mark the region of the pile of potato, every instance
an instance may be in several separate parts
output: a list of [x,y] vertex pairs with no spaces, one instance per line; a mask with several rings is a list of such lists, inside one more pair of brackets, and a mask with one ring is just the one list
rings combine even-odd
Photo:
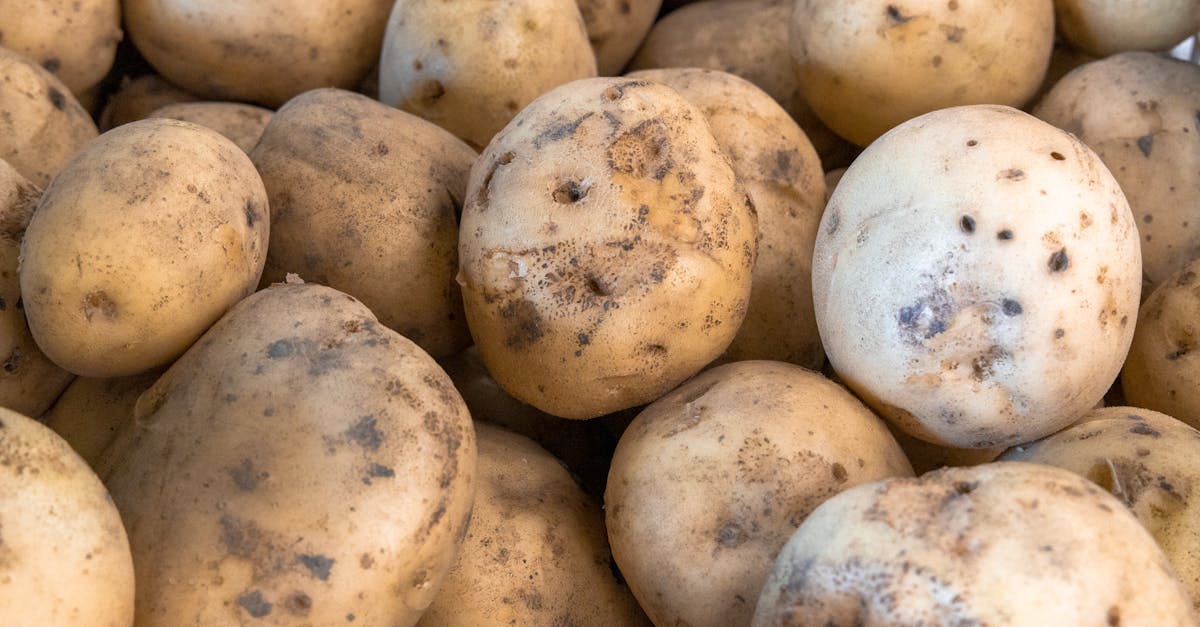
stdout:
[[1165,53],[1200,29],[1200,1],[1026,0],[556,0],[181,2],[177,0],[0,0],[0,625],[26,626],[325,625],[999,625],[1200,625],[1200,349],[1200,67]]

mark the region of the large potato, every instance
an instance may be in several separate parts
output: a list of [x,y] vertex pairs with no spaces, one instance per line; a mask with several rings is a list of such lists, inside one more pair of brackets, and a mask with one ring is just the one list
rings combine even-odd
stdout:
[[113,65],[118,43],[121,39],[121,0],[0,0],[0,15],[5,16],[0,28],[0,45],[29,57],[58,78],[78,98],[102,80]]
[[129,531],[137,577],[137,624],[141,627],[192,625],[413,625],[431,601],[449,570],[465,529],[474,493],[476,447],[471,419],[448,378],[416,345],[378,323],[368,309],[349,296],[321,285],[272,286],[241,301],[138,400],[131,429],[123,431],[99,465]]
[[1142,273],[1136,227],[1120,187],[1095,154],[1075,137],[1008,106],[979,105],[941,110],[907,122],[873,143],[848,169],[828,203],[815,246],[813,280],[817,322],[828,357],[840,377],[876,410],[910,434],[933,443],[965,448],[1004,447],[1035,439],[1063,428],[1092,408],[1104,395],[1121,368],[1136,322]]
[[1165,51],[1200,30],[1200,4],[1194,0],[1143,0],[1131,2],[1127,0],[1054,0],[1057,26],[1071,43],[1095,56],[1106,56],[1121,52],[1138,50]]
[[1121,373],[1121,388],[1128,404],[1161,412],[1200,429],[1200,350],[1200,299],[1200,258],[1186,265],[1159,285],[1142,305],[1130,349]]
[[266,193],[251,161],[237,146],[214,131],[186,122],[158,118],[127,124],[104,134],[75,157],[44,192],[22,241],[20,275],[21,293],[31,332],[44,353],[59,366],[82,376],[111,377],[130,375],[170,363],[232,305],[255,289],[264,265],[269,222]]
[[248,154],[258,142],[273,114],[271,110],[243,103],[198,101],[168,104],[151,112],[148,117],[169,118],[191,122],[214,130],[235,143]]
[[510,394],[548,413],[569,418],[588,418],[650,402],[701,369],[725,350],[745,316],[756,253],[757,218],[753,207],[699,111],[670,88],[645,81],[606,78],[577,81],[550,92],[523,110],[480,156],[471,172],[459,239],[460,279],[469,325],[487,369]]

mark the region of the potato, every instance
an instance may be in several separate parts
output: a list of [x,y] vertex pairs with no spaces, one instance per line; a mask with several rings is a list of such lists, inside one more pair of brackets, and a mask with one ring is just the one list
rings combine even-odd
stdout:
[[844,175],[847,168],[843,167],[833,169],[826,172],[824,176],[825,186],[825,202],[828,203],[828,202],[841,179]]
[[157,369],[134,376],[103,379],[80,377],[73,380],[66,388],[40,420],[65,440],[92,468],[98,465],[104,452],[122,428],[133,419],[133,411],[137,400],[162,374],[162,370]]
[[973,466],[993,461],[1005,452],[1006,448],[998,447],[977,449],[949,447],[929,443],[909,435],[892,424],[889,429],[913,467],[915,474],[919,475],[948,466],[954,467]]
[[577,81],[551,91],[523,110],[480,156],[471,172],[459,236],[459,275],[469,327],[489,371],[509,394],[550,414],[570,418],[589,418],[650,402],[699,371],[727,348],[745,315],[756,254],[757,219],[753,206],[698,110],[668,87],[639,80],[606,78]]
[[0,14],[5,16],[0,36],[0,44],[33,60],[53,74],[78,98],[102,80],[112,67],[116,56],[117,43],[122,39],[120,0],[0,0]]
[[170,104],[197,101],[197,96],[168,82],[156,74],[148,74],[133,78],[123,76],[115,92],[110,95],[99,117],[99,127],[101,131],[106,131],[121,125],[148,117],[155,111]]
[[106,378],[131,375],[172,362],[228,308],[255,289],[263,267],[269,222],[266,193],[250,159],[233,143],[209,129],[178,120],[156,119],[133,122],[108,132],[90,144],[65,167],[43,194],[21,243],[20,290],[32,335],[45,354],[60,367],[83,376]]
[[466,527],[474,491],[476,448],[470,417],[448,378],[416,345],[378,323],[368,309],[350,296],[320,285],[300,284],[272,286],[239,302],[137,401],[132,429],[122,431],[99,465],[129,531],[137,578],[137,625],[146,626],[259,624],[286,625],[413,625],[430,603],[449,570]]
[[1183,626],[1196,624],[1187,595],[1155,541],[1119,501],[1085,479],[1067,471],[1038,464],[1007,462],[933,472],[916,479],[888,479],[852,488],[828,500],[809,517],[783,548],[759,600],[752,625],[992,625],[1005,627],[1059,625]]
[[1195,115],[1200,109],[1200,66],[1146,52],[1130,52],[1083,65],[1060,80],[1033,111],[1040,118],[1069,131],[1095,150],[1116,178],[1130,203],[1142,240],[1143,271],[1147,294],[1170,274],[1200,254],[1200,217],[1195,208],[1200,202],[1200,122]]
[[609,537],[614,557],[643,608],[657,625],[725,626],[747,624],[777,554],[808,514],[829,497],[852,486],[894,476],[912,476],[912,468],[883,423],[843,388],[816,373],[786,363],[747,360],[710,369],[644,409],[622,436],[612,463],[605,500]]
[[735,173],[745,186],[759,216],[758,256],[752,277],[752,290],[745,319],[722,359],[728,361],[759,359],[786,361],[814,369],[821,367],[824,357],[813,311],[811,280],[812,248],[825,202],[824,178],[818,156],[803,131],[769,95],[749,82],[728,73],[694,68],[634,71],[628,77],[655,81],[673,88],[703,112],[715,139],[730,159]]
[[1106,56],[1121,52],[1139,50],[1166,51],[1200,30],[1200,4],[1193,0],[1149,0],[1137,2],[1114,0],[1054,0],[1056,23],[1061,31],[1073,45],[1095,56]]
[[134,615],[134,575],[129,543],[118,513],[99,478],[59,436],[33,420],[8,409],[0,408],[0,553],[0,601],[5,625],[16,627],[35,626],[74,627],[132,627]]
[[820,119],[839,135],[860,146],[865,146],[890,128],[919,115],[942,108],[974,104],[1000,104],[1019,107],[1030,100],[1041,83],[1049,62],[1054,37],[1052,0],[987,0],[983,1],[933,0],[797,0],[791,23],[791,51],[804,97]]
[[1032,462],[1056,466],[1086,477],[1120,499],[1152,534],[1170,561],[1190,595],[1194,609],[1200,609],[1200,505],[1191,503],[1193,487],[1200,488],[1200,474],[1195,463],[1200,456],[1200,432],[1165,414],[1128,407],[1110,407],[1090,412],[1086,423],[1076,425],[1039,441],[1012,449],[1003,455],[1002,460]]
[[1074,137],[1015,109],[992,104],[944,109],[906,122],[872,144],[846,171],[825,210],[815,246],[813,280],[817,322],[829,360],[843,381],[880,414],[914,437],[959,449],[1005,447],[1043,437],[1066,426],[1097,404],[1116,377],[1129,346],[1137,316],[1141,271],[1136,226],[1119,186],[1094,153]]
[[274,108],[298,94],[318,87],[355,87],[378,57],[386,18],[392,0],[340,0],[314,3],[306,0],[211,1],[199,4],[186,0],[122,0],[126,28],[137,49],[163,77],[206,100],[250,101]]
[[577,5],[584,21],[588,39],[596,58],[598,73],[602,76],[611,76],[619,74],[634,55],[654,23],[663,0],[577,0]]
[[214,130],[235,143],[245,152],[249,153],[257,143],[273,114],[271,110],[251,105],[228,102],[197,102],[170,103],[152,112],[148,117],[169,118],[191,122]]
[[0,46],[0,159],[8,162],[16,171],[39,187],[45,187],[66,161],[98,134],[96,126],[65,85],[51,74],[28,58]]
[[477,423],[479,484],[465,541],[444,586],[418,624],[422,627],[531,625],[618,626],[650,625],[637,603],[612,568],[601,507],[581,490],[558,460],[526,437],[489,425]]
[[597,76],[596,63],[578,7],[573,0],[460,0],[452,4],[405,0],[397,0],[391,12],[380,58],[379,100],[429,120],[455,134],[476,149],[481,149],[526,105],[553,88],[576,79]]
[[471,344],[454,275],[457,269],[457,215],[476,153],[451,134],[419,118],[345,90],[321,89],[301,94],[281,108],[250,155],[266,186],[272,207],[271,238],[262,283],[283,281],[289,272],[361,298],[385,325],[411,339],[436,358],[454,353]]

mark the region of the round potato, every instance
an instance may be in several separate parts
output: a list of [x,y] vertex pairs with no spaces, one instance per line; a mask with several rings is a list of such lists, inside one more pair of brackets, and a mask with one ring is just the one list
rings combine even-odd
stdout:
[[123,76],[116,91],[109,96],[99,117],[99,127],[102,132],[124,124],[149,117],[155,111],[170,104],[197,101],[197,96],[168,82],[156,74],[148,74],[133,78]]
[[152,112],[148,117],[168,118],[191,122],[214,130],[235,143],[245,152],[249,153],[257,143],[273,114],[271,110],[247,104],[227,102],[183,102],[168,104]]
[[745,361],[709,369],[647,407],[624,432],[613,459],[605,499],[609,538],[615,558],[639,602],[656,625],[726,626],[747,624],[777,554],[808,514],[830,496],[856,485],[894,476],[913,476],[909,463],[881,420],[844,389],[818,374],[793,365],[767,361]]
[[120,430],[132,421],[136,401],[163,373],[157,369],[135,376],[104,379],[80,377],[73,380],[66,388],[40,420],[65,440],[91,467],[97,467],[105,450],[115,439]]
[[619,75],[635,53],[654,23],[661,7],[662,0],[577,0],[577,5],[584,21],[588,39],[596,58],[598,74],[602,76]]
[[1141,284],[1141,266],[1136,226],[1120,187],[1095,154],[1076,138],[1027,114],[1004,106],[977,105],[940,110],[906,122],[872,144],[845,172],[824,213],[815,248],[813,278],[816,319],[829,360],[843,381],[882,415],[913,436],[937,444],[963,448],[1006,447],[1042,437],[1063,428],[1091,409],[1104,395],[1120,369],[1134,332]]
[[130,547],[122,521],[102,482],[83,460],[54,432],[33,420],[8,409],[0,408],[0,553],[0,601],[5,625],[71,627],[132,627],[134,618],[134,573]]
[[1059,29],[1073,45],[1095,56],[1102,57],[1125,51],[1166,51],[1200,30],[1200,4],[1194,0],[1144,0],[1137,2],[1117,0],[1054,0],[1056,20]]
[[269,221],[265,188],[249,158],[234,144],[210,129],[177,120],[155,119],[133,122],[103,134],[70,162],[43,194],[21,243],[20,291],[31,332],[44,353],[60,367],[83,376],[106,378],[131,375],[172,362],[227,309],[256,288],[265,258]]
[[0,44],[35,61],[58,78],[78,98],[102,80],[112,67],[115,59],[117,46],[122,37],[120,0],[0,0],[0,15],[4,16],[3,29],[0,33]]
[[523,110],[480,156],[471,172],[459,238],[459,274],[469,326],[487,369],[511,395],[550,414],[570,418],[589,418],[650,402],[697,372],[727,349],[745,315],[757,249],[756,211],[698,110],[667,86],[637,80],[605,78],[577,81],[553,90]]
[[915,473],[919,475],[948,466],[954,467],[973,466],[994,461],[1008,449],[1003,447],[983,448],[961,448],[942,446],[924,441],[909,435],[893,425],[889,424],[890,430],[912,465]]

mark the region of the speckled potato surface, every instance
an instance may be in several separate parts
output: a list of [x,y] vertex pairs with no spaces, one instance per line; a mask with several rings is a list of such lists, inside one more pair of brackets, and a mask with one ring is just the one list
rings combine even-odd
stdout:
[[1102,398],[1122,366],[1136,323],[1142,273],[1136,227],[1121,189],[1093,151],[1069,134],[1007,106],[980,105],[942,110],[913,119],[876,141],[849,167],[827,205],[815,246],[813,280],[817,321],[829,360],[843,381],[879,413],[910,434],[937,444],[970,448],[1010,446],[1048,435],[1081,417]]
[[78,377],[72,380],[50,408],[38,419],[52,429],[61,437],[92,467],[97,467],[105,450],[113,442],[120,430],[133,420],[134,410],[137,399],[162,375],[162,370],[156,369],[139,375],[104,379]]
[[609,537],[616,562],[648,615],[659,625],[717,626],[747,624],[777,554],[806,516],[832,495],[853,486],[895,476],[913,476],[909,462],[882,422],[846,390],[817,373],[782,362],[746,361],[720,366],[704,372],[647,407],[624,432],[613,459],[605,499]]
[[168,82],[156,74],[147,74],[132,78],[126,76],[122,78],[116,91],[110,94],[99,117],[99,127],[102,132],[130,122],[149,117],[154,111],[171,104],[198,101],[198,96]]
[[1167,50],[1200,30],[1200,3],[1195,0],[1142,0],[1134,2],[1119,0],[1054,0],[1056,23],[1059,29],[1073,45],[1096,56],[1106,56],[1121,52],[1138,50],[1155,51]]
[[139,626],[216,625],[413,625],[432,600],[450,568],[465,529],[474,493],[476,448],[470,416],[445,373],[413,343],[378,323],[368,309],[348,295],[312,283],[268,287],[240,302],[138,399],[132,428],[122,432],[101,461],[101,471],[128,528],[138,580],[137,621]]
[[848,490],[823,503],[803,524],[782,550],[758,603],[752,626],[795,625],[993,625],[999,627],[1059,625],[1194,626],[1190,599],[1154,540],[1120,501],[1082,477],[1058,468],[1031,463],[1006,462],[932,472],[916,479],[888,479]]
[[0,0],[0,14],[5,17],[0,29],[0,44],[30,58],[57,77],[78,97],[101,81],[113,65],[117,46],[122,37],[120,0]]
[[1134,335],[1121,375],[1121,388],[1128,404],[1164,413],[1200,429],[1200,352],[1196,352],[1200,338],[1200,259],[1184,266],[1156,288],[1142,305]]
[[481,154],[471,173],[459,237],[460,280],[469,326],[488,370],[511,395],[553,415],[570,418],[589,418],[650,402],[700,370],[725,350],[745,316],[756,253],[757,218],[754,209],[699,110],[668,87],[640,80],[599,78],[573,82],[548,93],[521,112]]
[[613,76],[619,74],[634,55],[653,25],[661,7],[662,0],[577,0],[577,4],[584,22],[589,41],[596,57],[598,75],[603,76]]
[[134,616],[134,575],[129,543],[118,512],[98,477],[64,440],[36,421],[8,409],[0,408],[0,553],[0,602],[5,626],[100,627],[132,627]]
[[270,109],[241,103],[225,102],[184,102],[169,104],[155,110],[148,116],[175,119],[191,122],[214,130],[235,143],[245,152],[249,153],[257,143],[273,114]]
[[1200,256],[1200,126],[1196,111],[1200,111],[1200,66],[1143,51],[1119,54],[1081,66],[1056,83],[1034,110],[1036,116],[1072,133],[1097,152],[1122,187],[1132,209],[1142,240],[1143,272],[1148,291],[1186,263]]

